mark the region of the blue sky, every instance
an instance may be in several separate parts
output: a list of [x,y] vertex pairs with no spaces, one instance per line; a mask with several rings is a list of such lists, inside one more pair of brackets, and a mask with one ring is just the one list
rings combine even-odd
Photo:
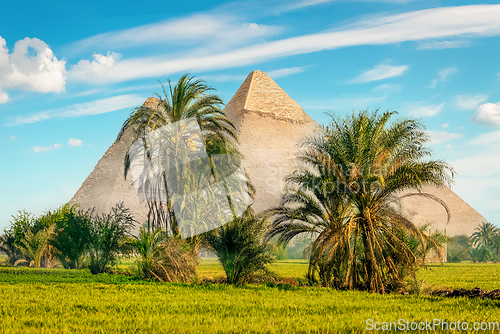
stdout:
[[40,2],[10,2],[1,4],[0,38],[0,228],[6,227],[12,215],[23,209],[40,214],[69,200],[116,137],[120,126],[132,110],[155,92],[160,92],[158,81],[174,80],[186,72],[204,78],[227,103],[249,72],[257,69],[265,71],[319,123],[326,122],[325,110],[341,116],[359,109],[397,110],[400,115],[422,118],[430,134],[435,157],[449,161],[458,172],[453,190],[493,223],[500,226],[500,154],[500,5],[493,2],[384,0],[349,1],[305,0],[289,1],[252,1],[128,2],[85,1],[85,5],[60,1]]

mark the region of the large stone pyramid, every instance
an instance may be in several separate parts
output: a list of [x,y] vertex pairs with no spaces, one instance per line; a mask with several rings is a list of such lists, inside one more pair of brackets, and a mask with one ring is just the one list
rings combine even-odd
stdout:
[[298,152],[298,146],[305,136],[312,135],[318,124],[268,76],[263,71],[254,71],[249,74],[236,93],[224,109],[227,116],[232,120],[238,131],[240,146],[240,150],[244,156],[243,165],[257,190],[256,196],[253,207],[256,212],[260,212],[270,207],[279,205],[283,194],[284,179],[293,169],[296,165],[295,158]]
[[[284,191],[284,179],[294,168],[297,164],[295,157],[299,150],[298,145],[304,137],[313,134],[318,124],[268,76],[262,71],[251,72],[223,111],[235,123],[240,139],[240,149],[244,156],[243,164],[257,190],[257,194],[253,207],[258,212],[279,204]],[[124,157],[133,140],[132,132],[128,132],[114,142],[97,164],[70,202],[77,203],[86,208],[95,207],[97,212],[107,212],[118,202],[123,201],[139,222],[145,222],[148,212],[146,203],[138,198],[130,178],[124,180]],[[481,222],[486,221],[480,214],[447,187],[441,188],[427,186],[422,190],[442,199],[450,209],[450,220],[447,224],[446,212],[441,205],[423,197],[408,197],[402,203],[403,210],[419,225],[430,223],[432,231],[438,230],[450,236],[463,234],[470,235]],[[158,100],[150,97],[144,104],[150,107],[156,107]]]

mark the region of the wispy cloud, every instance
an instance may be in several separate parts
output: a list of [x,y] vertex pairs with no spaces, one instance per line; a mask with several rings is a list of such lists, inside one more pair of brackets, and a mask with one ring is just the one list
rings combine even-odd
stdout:
[[440,112],[444,105],[444,102],[439,105],[424,105],[420,103],[416,103],[418,104],[409,105],[409,106],[404,109],[406,109],[408,114],[415,117],[431,117],[435,115]]
[[[293,2],[292,2],[285,6],[284,10],[289,10],[298,9],[302,8],[330,2],[335,2],[333,1],[339,2],[339,0],[301,0]],[[413,1],[415,0],[356,0],[359,2],[379,2],[384,3],[405,4]]]
[[295,67],[291,68],[286,68],[275,70],[266,73],[272,78],[278,78],[288,76],[294,74],[303,72],[305,69],[305,67]]
[[34,153],[44,152],[59,149],[63,147],[63,145],[61,144],[56,144],[46,147],[37,146],[33,146],[32,149]]
[[495,132],[484,133],[479,135],[474,139],[472,141],[473,144],[480,145],[485,145],[496,144],[500,143],[500,131],[493,131]]
[[68,141],[68,146],[73,147],[77,147],[82,146],[83,142],[82,140],[78,139],[70,138]]
[[460,138],[464,136],[461,134],[448,132],[446,131],[433,131],[427,130],[426,132],[428,133],[431,139],[431,143],[436,144],[449,142],[450,140]]
[[400,92],[402,89],[402,85],[400,84],[391,84],[387,83],[375,87],[373,90],[375,91],[392,92]]
[[280,31],[279,27],[239,21],[236,17],[218,14],[195,14],[186,17],[167,20],[123,30],[109,32],[93,36],[70,44],[66,49],[67,54],[77,54],[88,50],[103,49],[124,49],[155,44],[178,43],[185,45],[197,45],[201,43],[209,47],[225,47],[245,43],[257,37],[273,35]]
[[[470,38],[500,34],[500,5],[473,5],[469,6],[434,8],[396,15],[367,19],[334,31],[328,31],[257,44],[221,53],[211,51],[200,56],[194,51],[181,56],[163,55],[150,57],[118,60],[105,76],[101,78],[101,82],[119,82],[138,78],[153,77],[187,71],[215,70],[240,66],[257,63],[281,57],[359,45],[372,45],[391,44],[409,41],[418,41],[433,38],[441,38],[454,37],[466,35]],[[78,79],[91,81],[96,79],[90,77]]]
[[466,47],[470,46],[471,42],[467,40],[444,40],[440,41],[434,41],[422,42],[417,49],[419,50],[440,49],[444,49],[459,48]]
[[479,106],[472,117],[471,120],[476,123],[480,125],[500,127],[500,102],[496,103],[486,103]]
[[5,103],[9,100],[9,95],[8,97],[7,93],[3,92],[0,89],[0,104],[4,104]]
[[306,110],[338,111],[347,112],[354,110],[359,110],[373,108],[378,108],[379,104],[386,100],[387,95],[377,96],[368,96],[357,95],[353,96],[346,96],[338,98],[322,101],[306,101],[300,105]]
[[454,66],[449,66],[451,67],[444,68],[438,71],[438,77],[432,80],[430,87],[431,88],[435,88],[440,83],[445,82],[450,75],[458,72],[457,68]]
[[467,94],[465,95],[457,95],[456,98],[456,105],[462,109],[467,110],[473,110],[478,108],[480,104],[486,101],[488,97],[487,95],[478,94],[473,96]]
[[400,66],[393,66],[382,64],[380,64],[375,66],[371,69],[363,73],[357,77],[350,82],[357,83],[361,83],[381,80],[384,79],[396,76],[400,76],[410,68],[406,65]]
[[121,95],[102,99],[90,102],[76,104],[68,106],[64,108],[53,110],[40,112],[31,116],[17,117],[15,121],[10,125],[18,125],[22,124],[33,123],[52,118],[60,118],[77,117],[100,114],[137,106],[143,103],[146,98],[133,94],[131,95]]

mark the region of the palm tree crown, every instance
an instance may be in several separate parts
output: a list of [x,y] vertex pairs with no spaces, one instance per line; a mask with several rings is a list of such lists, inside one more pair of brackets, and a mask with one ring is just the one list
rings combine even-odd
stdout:
[[[278,237],[280,241],[286,243],[300,234],[308,234],[316,240],[312,243],[309,276],[313,280],[317,272],[325,284],[352,289],[365,289],[383,293],[387,287],[401,285],[404,273],[415,268],[420,261],[402,237],[402,233],[409,233],[422,243],[423,247],[432,246],[436,248],[435,240],[398,211],[396,205],[399,199],[409,196],[423,196],[439,202],[447,209],[444,203],[433,195],[421,192],[421,186],[425,184],[440,186],[450,182],[455,171],[442,160],[423,160],[432,153],[424,144],[430,139],[422,124],[414,119],[406,119],[389,122],[395,112],[371,113],[365,111],[341,119],[332,117],[332,122],[319,133],[304,142],[305,152],[298,157],[304,165],[287,178],[289,192],[285,195],[281,205],[266,212],[272,221],[268,238]],[[418,190],[405,195],[401,191]]]
[[[146,170],[139,184],[143,182],[149,208],[148,224],[152,221],[152,229],[163,227],[175,234],[180,233],[172,202],[174,194],[181,196],[188,193],[199,192],[205,186],[216,181],[224,181],[223,176],[229,174],[239,167],[240,156],[237,146],[238,140],[235,127],[221,109],[223,102],[219,96],[208,93],[213,89],[202,80],[197,80],[185,73],[174,86],[168,80],[168,87],[163,87],[163,96],[157,95],[159,101],[156,107],[141,106],[133,111],[122,127],[119,138],[129,129],[132,129],[136,140],[125,157],[125,178],[130,168],[136,150],[137,156],[144,157],[144,153],[158,148],[151,148],[151,134],[158,130],[168,128],[177,130],[160,134],[159,141],[165,143],[167,154],[162,155],[155,173]],[[214,160],[216,155],[233,156],[235,160],[228,159],[230,167],[225,169],[223,175],[215,171]],[[202,154],[196,159],[190,158],[186,159],[186,155],[192,155],[193,151]],[[147,157],[153,165],[153,157],[147,152]],[[179,161],[183,164],[172,163],[172,160]],[[184,208],[187,206],[181,203],[179,207]],[[157,175],[159,170],[164,175]],[[225,183],[226,189],[230,187]]]

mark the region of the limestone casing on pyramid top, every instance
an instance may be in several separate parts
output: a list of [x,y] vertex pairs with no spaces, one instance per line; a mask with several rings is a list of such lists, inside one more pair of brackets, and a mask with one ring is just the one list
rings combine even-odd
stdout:
[[230,116],[238,129],[242,118],[245,113],[252,113],[278,120],[301,124],[308,123],[316,123],[300,106],[296,101],[295,101],[284,91],[264,72],[257,70],[250,73],[232,98],[227,104],[224,110]]

